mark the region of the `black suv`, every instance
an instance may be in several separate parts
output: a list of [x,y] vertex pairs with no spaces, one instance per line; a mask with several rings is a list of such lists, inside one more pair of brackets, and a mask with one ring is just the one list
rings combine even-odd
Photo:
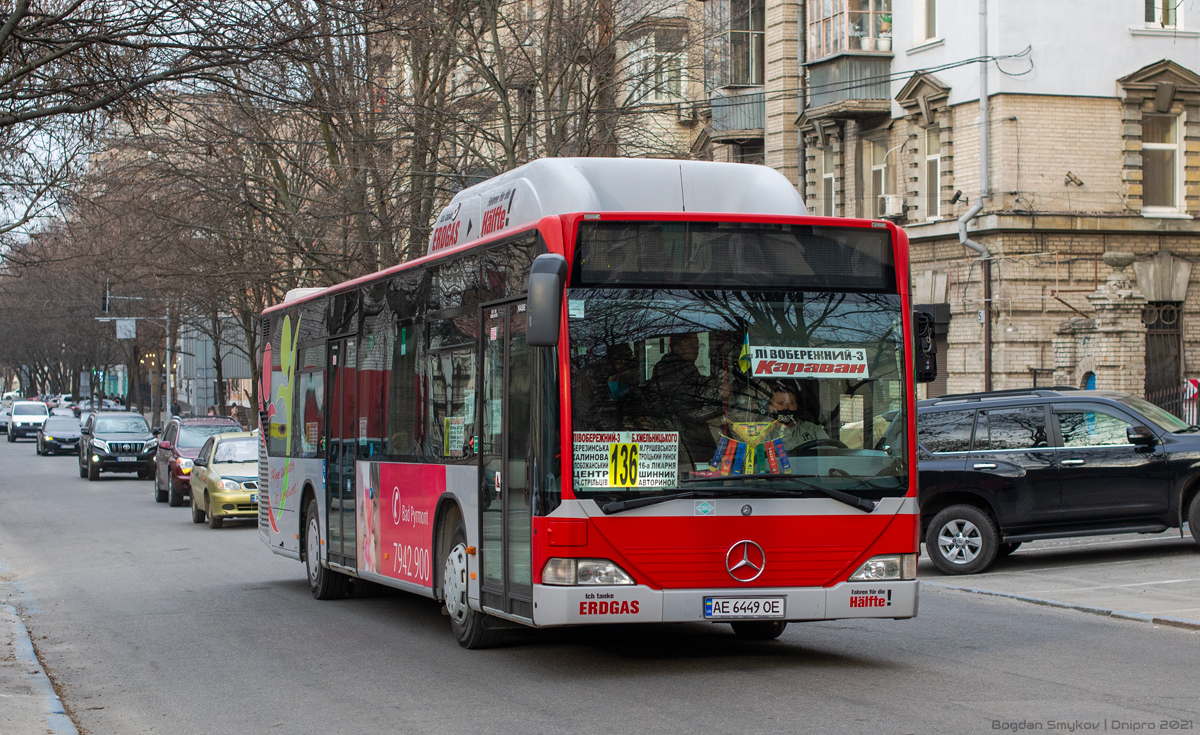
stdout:
[[80,443],[79,466],[80,477],[85,477],[91,481],[98,480],[101,471],[118,472],[137,472],[140,479],[152,479],[155,473],[155,455],[159,445],[155,437],[160,431],[156,428],[152,432],[144,418],[139,414],[127,412],[101,412],[90,415],[82,428],[82,439]]
[[950,396],[918,402],[920,508],[926,552],[939,569],[952,575],[982,572],[999,556],[1010,554],[1028,540],[1131,532],[1152,533],[1180,527],[1188,520],[1192,534],[1200,543],[1200,430],[1145,400],[1122,392],[1065,389],[1001,391]]

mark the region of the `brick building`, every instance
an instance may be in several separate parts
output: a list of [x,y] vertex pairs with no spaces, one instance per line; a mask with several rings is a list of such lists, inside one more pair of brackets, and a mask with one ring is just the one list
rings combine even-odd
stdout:
[[[1094,0],[1082,14],[1078,5],[1018,0],[989,0],[981,23],[981,3],[961,0],[768,0],[762,9],[762,83],[717,90],[709,134],[712,157],[743,161],[746,146],[762,145],[762,161],[793,177],[813,212],[838,216],[892,218],[911,236],[915,301],[937,318],[945,379],[922,390],[937,393],[1063,384],[1125,390],[1167,402],[1179,399],[1183,378],[1199,376],[1200,336],[1200,289],[1189,287],[1200,254],[1200,119],[1200,8],[1161,0]],[[720,107],[739,100],[742,128],[731,128]],[[987,135],[987,181],[981,175],[983,136]],[[986,84],[986,127],[980,115],[980,88]]]

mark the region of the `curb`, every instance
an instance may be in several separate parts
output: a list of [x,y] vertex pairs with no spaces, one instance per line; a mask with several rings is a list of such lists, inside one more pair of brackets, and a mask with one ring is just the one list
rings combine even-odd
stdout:
[[78,735],[78,730],[67,714],[42,665],[38,659],[28,631],[18,615],[15,608],[9,605],[0,605],[0,624],[8,624],[14,632],[13,648],[17,663],[27,667],[25,677],[34,689],[44,695],[45,724],[53,735]]
[[1181,618],[1123,611],[1119,611],[1038,598],[992,590],[964,587],[930,582],[922,580],[921,584],[933,587],[982,595],[1005,598],[1053,608],[1072,610],[1094,615],[1174,627],[1184,629],[1200,631],[1200,622]]

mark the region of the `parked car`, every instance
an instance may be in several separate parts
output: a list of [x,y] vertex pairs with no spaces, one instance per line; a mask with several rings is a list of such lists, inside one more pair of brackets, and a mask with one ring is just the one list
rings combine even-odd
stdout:
[[254,518],[258,512],[258,432],[218,433],[207,440],[194,461],[194,468],[190,478],[192,519],[194,523],[203,523],[207,518],[210,528],[219,529],[226,518]]
[[11,407],[5,406],[0,408],[0,432],[7,434],[9,424],[11,416]]
[[193,461],[208,438],[215,434],[243,431],[242,427],[234,420],[223,417],[185,418],[173,417],[167,424],[163,431],[156,460],[156,474],[154,494],[156,502],[167,502],[174,507],[183,506],[183,500],[190,492],[189,480],[193,465]]
[[81,423],[73,416],[61,416],[52,414],[44,423],[37,435],[37,454],[42,456],[61,453],[78,453],[81,436]]
[[49,411],[45,404],[37,401],[14,401],[7,433],[8,442],[14,442],[19,438],[35,435],[48,417]]
[[22,396],[20,391],[9,391],[0,396],[0,405],[6,407],[10,407],[14,401],[21,400]]
[[1065,389],[1037,389],[954,395],[919,402],[918,412],[920,505],[926,552],[937,567],[950,575],[984,572],[998,556],[1010,555],[1024,541],[1116,533],[1153,533],[1190,524],[1191,533],[1200,543],[1200,427],[1192,426],[1143,399],[1121,392]]
[[55,407],[50,409],[50,416],[58,416],[76,418],[75,412],[70,407]]
[[90,481],[98,480],[102,471],[113,472],[137,472],[140,479],[152,479],[155,471],[155,455],[158,444],[155,438],[159,431],[156,427],[152,432],[142,415],[124,412],[99,412],[92,415],[83,427],[79,456],[79,467],[80,477],[85,477]]

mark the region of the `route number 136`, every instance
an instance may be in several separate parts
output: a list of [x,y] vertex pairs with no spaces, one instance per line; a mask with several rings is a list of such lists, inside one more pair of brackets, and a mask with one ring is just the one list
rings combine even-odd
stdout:
[[638,483],[638,445],[634,443],[610,443],[608,482],[608,487],[636,487]]

